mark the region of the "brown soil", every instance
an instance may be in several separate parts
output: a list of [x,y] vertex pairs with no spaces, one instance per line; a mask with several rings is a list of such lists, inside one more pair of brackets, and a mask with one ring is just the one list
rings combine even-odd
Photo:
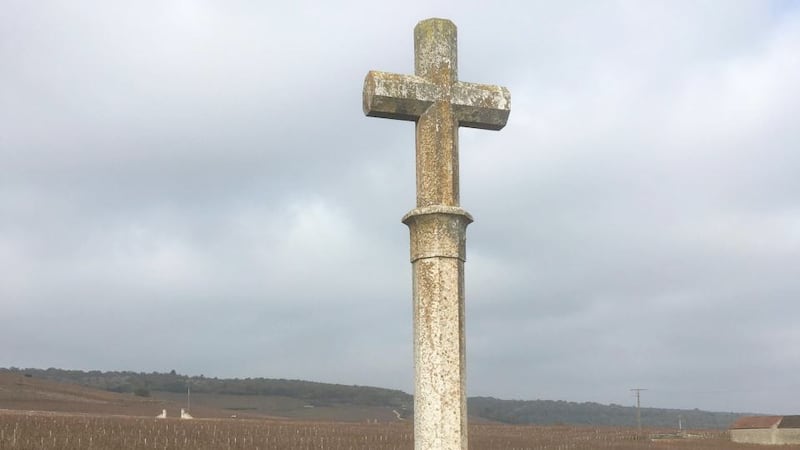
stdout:
[[[166,408],[168,417],[179,417],[181,408],[186,405],[177,402],[153,398],[139,397],[129,394],[122,394],[87,388],[73,384],[56,382],[17,374],[0,373],[0,409],[24,411],[38,411],[61,412],[106,415],[116,415],[154,417]],[[192,407],[192,413],[205,417],[227,417],[231,414],[214,408]]]

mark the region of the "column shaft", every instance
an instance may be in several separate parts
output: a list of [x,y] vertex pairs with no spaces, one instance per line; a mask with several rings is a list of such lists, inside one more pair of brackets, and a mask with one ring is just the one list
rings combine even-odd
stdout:
[[464,310],[464,271],[466,227],[473,219],[462,208],[436,205],[416,209],[405,216],[403,222],[409,226],[411,234],[411,256],[413,271],[414,343],[415,374],[414,417],[415,450],[467,450],[467,421]]

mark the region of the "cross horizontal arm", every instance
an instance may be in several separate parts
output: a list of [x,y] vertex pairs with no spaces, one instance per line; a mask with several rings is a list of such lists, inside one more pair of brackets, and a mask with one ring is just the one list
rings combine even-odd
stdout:
[[507,88],[499,86],[460,82],[453,84],[451,101],[455,116],[460,126],[492,130],[500,130],[506,125],[510,110],[510,94]]
[[376,71],[370,71],[365,78],[363,96],[363,110],[366,116],[415,121],[441,96],[439,87],[420,77],[409,75],[396,74]]
[[460,126],[492,130],[500,130],[505,126],[510,112],[510,93],[505,87],[463,82],[459,81],[453,84],[448,97],[441,87],[419,76],[370,71],[365,78],[363,96],[363,109],[366,116],[415,121],[437,100],[447,99]]

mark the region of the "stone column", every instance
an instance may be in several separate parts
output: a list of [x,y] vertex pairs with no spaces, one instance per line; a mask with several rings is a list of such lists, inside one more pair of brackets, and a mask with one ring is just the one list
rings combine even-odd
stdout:
[[416,122],[416,149],[417,207],[402,219],[410,227],[413,274],[415,383],[415,450],[467,450],[467,415],[465,385],[464,282],[465,243],[466,226],[473,220],[459,205],[458,127],[498,130],[505,126],[510,110],[510,93],[505,87],[463,82],[457,78],[457,28],[450,20],[433,18],[419,22],[414,31],[415,55],[415,75],[407,75],[370,71],[364,79],[363,110],[369,116]]
[[415,450],[467,450],[467,425],[464,299],[464,274],[466,227],[473,219],[464,209],[454,206],[434,205],[416,208],[403,217],[403,222],[410,227],[411,243],[411,260],[413,268],[414,349],[415,371],[414,420]]

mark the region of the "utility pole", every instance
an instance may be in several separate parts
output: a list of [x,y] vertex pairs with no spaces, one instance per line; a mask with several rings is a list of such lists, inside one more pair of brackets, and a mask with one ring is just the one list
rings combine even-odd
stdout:
[[648,390],[643,388],[632,388],[631,391],[635,392],[636,398],[636,410],[637,428],[640,435],[641,433],[641,424],[640,401],[640,395],[641,391]]

